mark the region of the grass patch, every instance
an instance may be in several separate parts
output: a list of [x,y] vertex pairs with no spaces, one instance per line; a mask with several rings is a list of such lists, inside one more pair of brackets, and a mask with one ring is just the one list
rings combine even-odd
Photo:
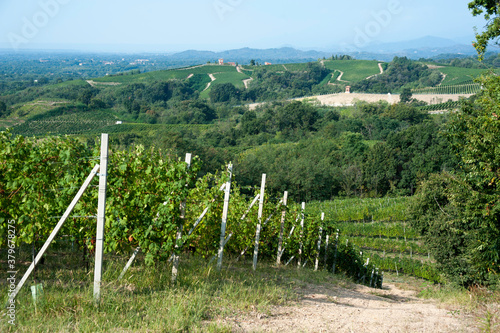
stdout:
[[[87,272],[78,253],[60,251],[48,255],[45,264],[37,268],[37,283],[43,283],[44,296],[35,304],[30,293],[30,282],[26,283],[17,298],[16,311],[16,327],[7,323],[6,309],[0,309],[0,332],[166,332],[231,332],[233,328],[221,323],[226,318],[245,315],[252,312],[268,313],[272,306],[291,305],[298,301],[302,290],[311,284],[351,285],[348,279],[325,272],[316,272],[306,269],[299,270],[295,267],[278,267],[261,261],[256,272],[252,271],[250,261],[243,262],[225,261],[228,265],[220,273],[204,260],[183,254],[177,283],[171,284],[171,264],[158,262],[155,267],[144,266],[140,257],[121,282],[117,278],[128,258],[106,254],[101,303],[96,307],[93,301],[93,267]],[[5,273],[1,272],[0,291],[4,302],[7,290]],[[26,268],[21,267],[18,280]]]
[[448,66],[437,69],[442,73],[446,75],[446,78],[443,80],[442,85],[455,85],[471,83],[474,79],[483,74],[489,71],[484,69],[464,68]]

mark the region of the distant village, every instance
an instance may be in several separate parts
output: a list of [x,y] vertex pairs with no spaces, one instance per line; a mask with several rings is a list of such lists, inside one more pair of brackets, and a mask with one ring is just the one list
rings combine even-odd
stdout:
[[[230,62],[224,63],[224,58],[223,60],[222,58],[218,60],[218,65],[227,65],[236,66],[238,65],[234,62]],[[266,65],[272,65],[272,63],[268,62],[263,63]]]

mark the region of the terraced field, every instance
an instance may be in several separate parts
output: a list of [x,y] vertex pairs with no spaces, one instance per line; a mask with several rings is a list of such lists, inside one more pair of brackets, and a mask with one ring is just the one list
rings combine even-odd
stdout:
[[164,81],[174,79],[187,79],[192,74],[203,74],[207,75],[212,73],[233,72],[237,72],[235,67],[226,65],[222,66],[211,64],[203,65],[179,69],[157,71],[138,74],[131,75],[129,74],[109,76],[93,80],[96,82],[105,82],[128,83],[126,84],[135,83],[149,83],[157,81]]
[[468,84],[472,83],[472,80],[488,71],[483,69],[460,68],[456,67],[446,66],[447,67],[438,68],[440,72],[446,75],[446,77],[441,85],[457,85]]
[[381,73],[378,65],[379,61],[357,60],[324,60],[324,66],[332,71],[338,70],[344,73],[341,80],[352,82],[356,82],[365,79],[370,76],[375,75]]
[[88,133],[92,131],[98,131],[109,125],[114,124],[117,118],[109,111],[89,111],[87,112],[78,112],[50,117],[51,116],[46,116],[36,117],[12,128],[12,132],[15,134],[20,134],[26,136],[64,135],[69,134],[73,134]]

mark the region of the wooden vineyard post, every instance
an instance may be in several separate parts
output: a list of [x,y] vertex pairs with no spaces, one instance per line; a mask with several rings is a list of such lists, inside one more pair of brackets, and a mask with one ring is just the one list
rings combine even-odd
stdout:
[[284,193],[283,202],[283,206],[281,219],[281,223],[280,230],[278,247],[277,260],[277,265],[280,265],[281,261],[282,252],[283,240],[284,227],[286,212],[287,203],[288,193],[286,190]]
[[100,292],[102,272],[103,250],[104,232],[105,220],[106,198],[107,176],[108,152],[108,134],[103,133],[101,137],[101,150],[99,178],[98,206],[97,217],[97,223],[95,255],[94,285],[94,302],[97,304],[100,300]]
[[9,304],[13,303],[18,293],[33,271],[45,252],[60,230],[83,194],[98,171],[100,167],[99,165],[96,165],[91,172],[72,201],[46,241],[25,273],[15,289],[12,293],[9,293]]
[[[261,228],[267,225],[267,224],[271,219],[274,215],[274,211],[273,213],[271,213],[261,226]],[[240,258],[240,257],[244,255],[250,246],[249,244],[240,254],[236,260],[237,262]],[[278,202],[278,207],[275,209],[277,210],[282,203],[282,200],[280,200],[279,204]],[[232,232],[228,237],[229,239],[232,234]],[[260,193],[257,197],[258,198],[260,197]],[[228,239],[226,239],[226,243],[228,240]]]
[[[171,279],[173,283],[176,281],[178,273],[179,257],[180,248],[182,247],[182,234],[184,221],[185,219],[186,201],[182,201],[180,208],[180,224],[176,236],[176,241],[174,249],[173,260],[172,271],[172,275]],[[185,161],[187,164],[187,169],[189,169],[191,165],[192,155],[193,154],[187,153],[185,157]]]
[[301,225],[300,238],[299,249],[298,268],[302,267],[301,266],[301,264],[303,245],[303,240],[304,222],[305,217],[304,214],[305,206],[305,202],[302,202],[302,213],[300,227]]
[[[339,229],[337,229],[335,244],[334,259],[332,267],[332,274],[335,274],[337,258],[338,254],[338,250],[339,236]],[[347,244],[348,240],[347,240],[346,245],[347,247]]]
[[227,222],[229,204],[232,173],[232,169],[233,167],[231,163],[228,166],[229,175],[229,179],[225,187],[224,203],[223,208],[221,227],[220,244],[218,254],[217,269],[220,271],[222,267],[223,252],[225,241],[225,234]]
[[258,219],[256,233],[255,244],[253,258],[253,265],[252,267],[254,271],[256,270],[258,257],[258,251],[259,245],[260,235],[262,224],[262,218],[263,210],[264,198],[265,190],[266,178],[266,174],[262,174],[262,178],[260,192],[259,202]]
[[317,271],[319,262],[319,258],[321,246],[322,234],[323,231],[322,224],[323,226],[324,216],[325,215],[322,211],[321,218],[321,225],[319,231],[319,236],[317,246],[317,251],[315,265],[314,271]]
[[328,252],[329,240],[329,236],[327,233],[325,241],[325,248],[324,265],[325,269],[327,269],[327,264]]
[[[244,213],[240,219],[240,221],[237,226],[238,227],[245,218],[257,201],[259,199],[260,195],[261,194],[257,194],[257,195],[252,202],[245,213]],[[224,243],[224,247],[225,247],[229,240],[230,240],[234,233],[232,232],[225,238]],[[238,261],[241,256],[243,256],[250,245],[243,250],[237,258],[236,261]]]

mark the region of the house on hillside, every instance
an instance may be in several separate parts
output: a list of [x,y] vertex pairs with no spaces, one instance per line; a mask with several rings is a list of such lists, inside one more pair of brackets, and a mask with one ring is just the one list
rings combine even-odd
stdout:
[[271,65],[273,64],[269,62],[265,62],[265,65]]
[[218,64],[221,65],[225,64],[224,63],[224,61],[222,58],[218,60]]
[[236,66],[236,63],[234,62],[228,62],[228,64],[232,66]]

